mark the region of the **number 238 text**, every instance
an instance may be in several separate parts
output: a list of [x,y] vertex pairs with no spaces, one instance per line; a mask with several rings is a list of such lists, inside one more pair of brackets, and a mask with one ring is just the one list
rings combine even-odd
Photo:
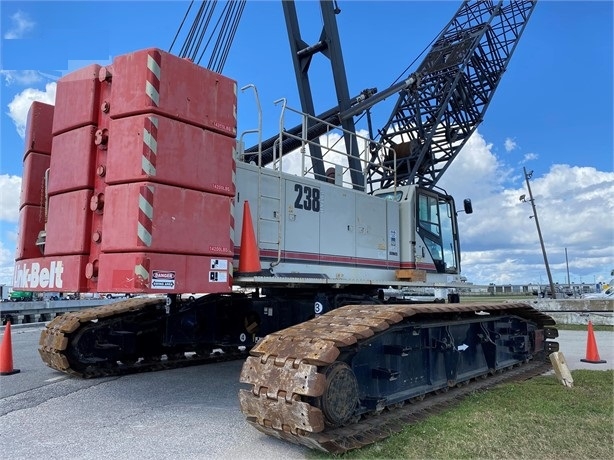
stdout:
[[296,209],[300,209],[308,211],[320,212],[320,189],[313,187],[308,186],[304,186],[300,184],[295,184],[294,189],[296,196],[294,206]]

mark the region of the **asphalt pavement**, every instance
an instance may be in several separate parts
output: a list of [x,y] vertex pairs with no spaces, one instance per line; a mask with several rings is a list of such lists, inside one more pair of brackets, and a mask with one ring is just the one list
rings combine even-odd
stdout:
[[82,379],[68,376],[45,366],[38,355],[37,349],[41,328],[12,326],[11,330],[14,367],[21,370],[18,374],[0,377],[0,452],[3,458],[20,459],[44,458],[49,459],[186,459],[292,459],[305,458],[306,449],[262,434],[248,424],[239,410],[238,393],[240,387],[239,378],[242,362],[238,361],[108,378]]
[[[292,459],[307,458],[308,451],[304,448],[263,435],[248,424],[240,412],[237,394],[241,386],[239,378],[242,362],[227,362],[166,371],[88,380],[71,377],[46,367],[38,357],[37,346],[42,326],[12,326],[13,365],[21,371],[17,374],[0,377],[0,452],[4,458],[19,459],[43,458],[48,459],[90,459],[111,458],[118,459]],[[571,370],[582,368],[597,370],[612,369],[614,362],[614,333],[597,331],[594,336],[600,357],[608,362],[603,364],[582,363],[587,351],[587,333],[580,331],[560,331],[559,344]]]

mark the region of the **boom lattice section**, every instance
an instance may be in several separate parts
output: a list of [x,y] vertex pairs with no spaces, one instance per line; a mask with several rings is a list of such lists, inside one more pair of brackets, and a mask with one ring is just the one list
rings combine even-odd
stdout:
[[424,60],[414,74],[414,84],[401,92],[390,119],[380,131],[380,143],[391,146],[396,152],[396,164],[393,156],[379,151],[372,151],[372,162],[380,164],[369,170],[367,180],[372,189],[389,187],[394,184],[394,178],[389,171],[395,168],[397,185],[417,183],[431,189],[438,181],[480,123],[535,6],[536,1],[513,1],[508,3],[488,1],[473,1],[464,3],[437,39]]

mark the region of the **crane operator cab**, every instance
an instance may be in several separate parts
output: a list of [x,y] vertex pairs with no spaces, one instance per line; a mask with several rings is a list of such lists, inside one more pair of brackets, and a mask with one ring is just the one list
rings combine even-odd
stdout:
[[[401,241],[406,241],[408,236],[411,243],[409,258],[401,256],[401,260],[411,260],[415,262],[415,267],[430,270],[435,269],[436,273],[456,275],[460,274],[460,249],[455,204],[453,198],[442,190],[426,189],[413,184],[394,188],[374,191],[374,195],[389,201],[398,202],[400,207],[400,221]],[[464,199],[464,212],[468,214],[473,213],[470,199]]]

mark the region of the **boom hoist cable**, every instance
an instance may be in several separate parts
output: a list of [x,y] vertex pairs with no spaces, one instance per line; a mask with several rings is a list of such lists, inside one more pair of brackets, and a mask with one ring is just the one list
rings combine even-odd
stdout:
[[[199,65],[204,58],[207,62],[206,68],[218,73],[222,73],[239,24],[245,7],[246,0],[231,0],[219,2],[215,0],[206,0],[201,2],[197,10],[193,13],[194,0],[192,0],[189,5],[169,49],[171,53],[183,30],[190,23],[188,19],[192,13],[193,17],[191,24],[185,34],[185,38],[178,54],[179,57],[186,58]],[[217,7],[222,4],[221,12]]]
[[[374,138],[368,109],[392,94],[397,94],[398,98],[388,122],[378,130],[378,143],[394,149],[396,158],[371,148],[371,167],[366,172],[367,189],[372,190],[400,185],[417,184],[427,188],[433,188],[479,125],[537,2],[533,0],[469,0],[463,2],[453,18],[437,37],[417,69],[403,80],[380,92],[371,89],[365,98],[342,97],[344,104],[325,112],[327,122],[341,125],[367,111],[370,137]],[[181,51],[181,56],[200,61],[210,44],[214,43],[208,65],[213,71],[221,72],[244,8],[245,0],[228,0],[215,20],[216,0],[206,0],[200,4]],[[319,44],[309,47],[300,39],[297,24],[289,33],[297,45],[294,55],[300,63],[307,62],[311,56],[308,51],[318,49]],[[338,74],[337,87],[344,81],[343,66],[338,58],[331,66]],[[331,24],[338,9],[336,4],[328,7],[332,12],[326,16]],[[314,138],[321,135],[322,127],[316,125],[309,131]],[[296,13],[290,15],[286,10],[286,25],[296,22]],[[255,148],[248,148],[246,160],[253,160]],[[185,25],[194,2],[191,2],[180,29]],[[329,24],[329,30],[322,31],[336,37],[336,29]],[[263,165],[269,161],[270,152],[263,151]],[[300,82],[306,79],[305,71],[296,78]],[[284,2],[284,9],[289,11],[292,2]],[[214,31],[206,35],[211,26]],[[309,100],[308,87],[305,98]]]
[[[245,6],[245,0],[228,2],[224,7],[223,15],[223,21],[211,56],[207,68],[219,73],[221,73],[227,58]],[[198,61],[199,64],[205,52],[206,48],[201,54]]]

